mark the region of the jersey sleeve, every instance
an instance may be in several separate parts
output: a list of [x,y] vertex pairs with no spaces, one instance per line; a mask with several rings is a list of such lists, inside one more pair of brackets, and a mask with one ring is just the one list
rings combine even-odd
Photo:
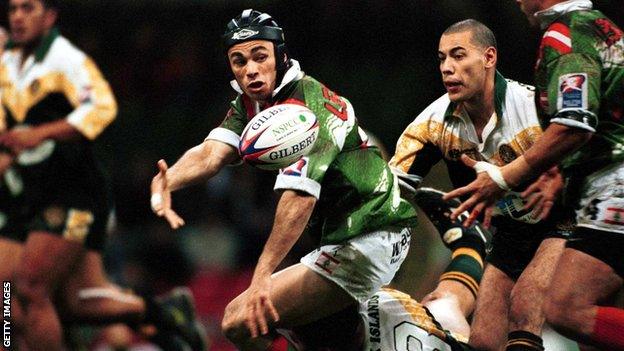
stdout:
[[597,126],[600,101],[601,73],[601,64],[596,56],[586,53],[572,52],[558,57],[546,65],[549,73],[549,77],[547,85],[550,122],[594,132]]
[[86,56],[82,56],[77,59],[70,58],[63,64],[64,78],[63,90],[68,100],[75,109],[67,116],[67,122],[73,126],[88,139],[93,140],[115,119],[117,112],[117,104],[111,89],[108,83],[105,79],[92,59]]
[[320,125],[318,138],[313,148],[309,154],[288,167],[280,170],[273,190],[298,190],[309,194],[319,199],[321,191],[321,184],[329,168],[343,148],[348,135],[353,132],[357,133],[356,126],[356,119],[353,108],[347,99],[334,94],[327,89],[323,96],[330,96],[330,98],[319,98],[312,101],[306,101],[306,105],[313,111],[319,120]]
[[419,183],[436,163],[441,160],[442,155],[437,145],[435,145],[432,134],[436,132],[431,130],[431,109],[428,108],[419,115],[403,132],[397,142],[395,153],[389,162],[390,167],[402,178],[410,179],[410,183]]
[[206,140],[216,140],[232,146],[237,150],[239,149],[240,137],[244,129],[247,122],[246,113],[239,107],[241,97],[239,96],[238,98],[230,103],[230,107],[225,118],[219,126],[213,129],[205,139]]

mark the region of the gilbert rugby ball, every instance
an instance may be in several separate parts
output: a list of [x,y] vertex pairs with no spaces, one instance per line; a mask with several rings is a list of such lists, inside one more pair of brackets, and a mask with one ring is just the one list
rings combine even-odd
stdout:
[[262,169],[275,170],[289,166],[307,154],[313,147],[317,139],[319,130],[318,120],[312,111],[305,106],[294,104],[281,104],[269,108],[259,113],[248,122],[241,136],[239,147],[241,157],[245,162]]

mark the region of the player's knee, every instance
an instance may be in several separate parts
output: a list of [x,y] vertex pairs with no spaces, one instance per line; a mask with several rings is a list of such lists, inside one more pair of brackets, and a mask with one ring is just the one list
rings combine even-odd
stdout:
[[472,329],[469,340],[469,344],[473,349],[481,351],[497,351],[496,345],[493,345],[493,341],[491,337],[489,337],[488,333],[484,333]]
[[222,333],[227,339],[236,344],[249,336],[245,329],[244,322],[238,317],[240,314],[237,309],[235,305],[231,302],[225,309],[224,316],[221,323],[221,329]]
[[560,294],[549,294],[545,300],[543,307],[543,309],[547,322],[557,329],[559,327],[565,327],[570,317],[570,310],[573,305],[573,301],[565,296]]

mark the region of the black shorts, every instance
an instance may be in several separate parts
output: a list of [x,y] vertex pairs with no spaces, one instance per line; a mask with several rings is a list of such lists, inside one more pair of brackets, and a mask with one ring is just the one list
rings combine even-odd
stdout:
[[622,258],[624,251],[624,234],[581,227],[577,227],[566,244],[566,247],[580,251],[600,260],[611,267],[619,276],[624,278],[624,261]]
[[107,184],[102,177],[85,176],[84,172],[79,172],[76,167],[68,168],[65,159],[59,156],[51,158],[38,165],[27,167],[13,166],[13,181],[8,181],[5,176],[0,177],[0,236],[20,242],[25,242],[29,233],[35,231],[44,231],[84,245],[88,249],[102,252],[106,239],[106,229],[110,208],[109,195]]
[[492,241],[492,250],[486,258],[486,261],[498,268],[515,281],[517,280],[533,258],[542,241],[548,238],[566,238],[570,236],[573,228],[571,216],[566,217],[559,216],[553,219],[535,224],[529,224],[521,222],[505,217],[493,217],[492,224],[494,228],[494,233]]

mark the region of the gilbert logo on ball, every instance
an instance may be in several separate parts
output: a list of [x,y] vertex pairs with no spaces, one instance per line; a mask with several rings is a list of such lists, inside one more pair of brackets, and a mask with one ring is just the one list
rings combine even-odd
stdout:
[[313,147],[318,136],[319,127],[317,118],[311,110],[304,106],[295,104],[284,104],[271,107],[259,113],[250,120],[242,133],[239,147],[240,155],[245,162],[262,169],[275,170],[286,167],[297,161],[302,157],[308,154]]

